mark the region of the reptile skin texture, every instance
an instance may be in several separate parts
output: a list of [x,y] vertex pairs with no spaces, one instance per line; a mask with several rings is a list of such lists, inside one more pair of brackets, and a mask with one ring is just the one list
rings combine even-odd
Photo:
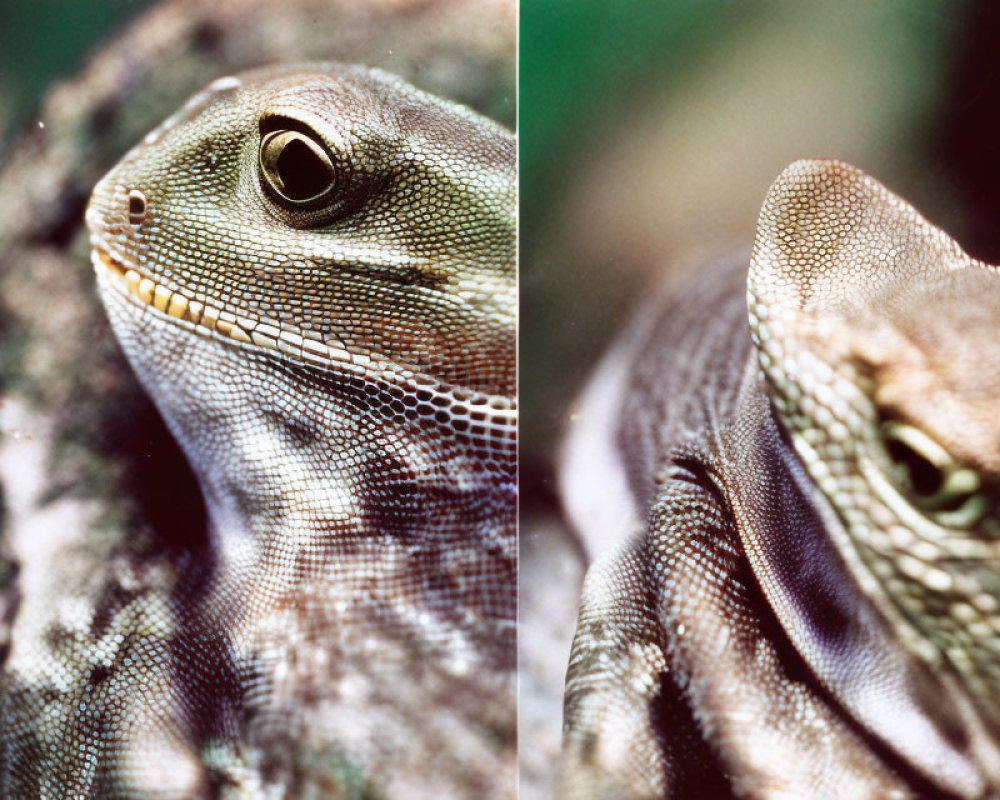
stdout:
[[41,586],[25,587],[3,678],[0,784],[4,798],[235,798],[512,797],[515,792],[516,548],[515,264],[516,151],[513,136],[495,123],[374,69],[319,63],[260,70],[217,80],[146,137],[96,187],[87,214],[97,281],[116,338],[188,458],[199,480],[210,520],[206,541],[184,539],[189,520],[176,519],[179,545],[168,552],[122,551],[79,585],[61,582],[58,561]]
[[[579,429],[566,451],[568,477],[591,475],[588,489],[564,480],[569,513],[587,541],[625,541],[594,563],[585,582],[566,685],[561,790],[563,798],[1000,798],[1000,335],[1000,271],[967,256],[949,237],[873,179],[841,161],[802,161],[780,175],[764,201],[749,270],[740,258],[717,264],[652,303],[609,356],[584,398]],[[603,516],[592,509],[602,497],[618,498],[626,510]]]

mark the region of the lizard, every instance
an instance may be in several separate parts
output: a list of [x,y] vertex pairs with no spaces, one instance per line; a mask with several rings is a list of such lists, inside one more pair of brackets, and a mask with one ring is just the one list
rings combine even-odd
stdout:
[[794,162],[777,178],[763,202],[748,270],[746,256],[723,259],[650,303],[611,351],[582,398],[578,421],[564,451],[563,492],[570,519],[589,542],[619,533],[621,543],[595,560],[585,579],[566,681],[560,791],[564,798],[869,798],[1000,798],[1000,440],[998,432],[1000,270],[965,254],[954,240],[874,179],[843,161]]
[[[145,137],[95,188],[87,213],[100,296],[124,352],[192,464],[209,510],[209,535],[168,554],[121,555],[92,579],[102,586],[97,608],[82,607],[50,577],[55,599],[36,591],[15,620],[4,685],[3,789],[17,797],[239,797],[510,796],[513,784],[515,624],[515,149],[513,136],[500,125],[373,68],[315,63],[265,68],[216,80]],[[50,628],[41,627],[34,612],[54,607]]]

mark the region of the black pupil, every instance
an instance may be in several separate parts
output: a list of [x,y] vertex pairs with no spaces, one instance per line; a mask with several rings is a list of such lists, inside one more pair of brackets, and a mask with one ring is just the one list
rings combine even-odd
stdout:
[[929,497],[937,493],[942,486],[943,478],[941,471],[931,462],[904,443],[895,439],[890,439],[887,443],[889,455],[896,462],[905,466],[907,470],[912,489],[918,496]]
[[283,148],[276,162],[276,170],[281,182],[283,193],[291,200],[300,201],[312,198],[326,191],[332,181],[329,167],[303,140],[291,139]]
[[[944,477],[941,471],[934,464],[904,443],[897,440],[890,439],[887,444],[888,452],[894,461],[905,466],[908,472],[910,486],[918,497],[926,500],[934,497],[943,487]],[[969,493],[959,493],[935,499],[931,505],[923,507],[939,512],[958,511],[969,498]]]

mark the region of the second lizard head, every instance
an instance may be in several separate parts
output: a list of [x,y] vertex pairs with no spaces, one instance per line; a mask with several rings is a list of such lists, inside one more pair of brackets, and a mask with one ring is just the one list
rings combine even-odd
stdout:
[[804,161],[791,165],[774,183],[761,212],[749,281],[750,328],[775,411],[817,488],[836,513],[846,534],[841,552],[856,580],[890,623],[902,645],[934,668],[957,674],[994,724],[999,723],[997,645],[1000,640],[1000,423],[1000,270],[966,256],[954,241],[862,171],[837,161]]

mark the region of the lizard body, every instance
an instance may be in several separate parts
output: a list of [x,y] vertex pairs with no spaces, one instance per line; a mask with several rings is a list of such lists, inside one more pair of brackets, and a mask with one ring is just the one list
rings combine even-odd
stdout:
[[[565,797],[1000,797],[1000,534],[996,517],[1000,359],[995,336],[1000,280],[996,268],[975,261],[884,187],[847,164],[796,162],[777,179],[762,209],[749,275],[738,260],[723,263],[658,304],[614,352],[582,407],[581,432],[567,450],[567,503],[576,524],[591,543],[616,532],[632,540],[593,565],[585,583],[566,687],[562,792]],[[593,513],[593,493],[572,486],[593,451],[618,474],[598,479],[625,508],[615,515]]]
[[[496,124],[374,69],[316,64],[265,69],[216,81],[150,134],[96,187],[88,212],[101,295],[123,350],[186,453],[200,481],[210,520],[209,537],[167,557],[126,560],[113,570],[98,609],[56,612],[53,632],[74,645],[42,657],[15,628],[9,665],[6,785],[19,796],[240,797],[507,795],[513,791],[515,553],[514,258],[515,167],[513,138]],[[428,694],[437,713],[425,719]]]

